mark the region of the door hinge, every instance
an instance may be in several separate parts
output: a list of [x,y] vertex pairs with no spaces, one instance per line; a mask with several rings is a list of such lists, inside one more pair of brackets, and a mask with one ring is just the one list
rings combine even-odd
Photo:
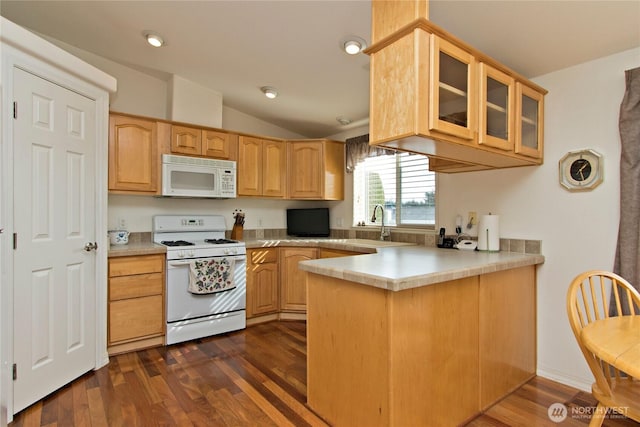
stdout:
[[16,379],[17,381],[17,364],[14,363],[12,367],[12,374],[14,382]]
[[13,118],[16,119],[17,119],[17,113],[18,115],[17,109],[18,111],[18,106],[17,102],[13,102]]
[[17,248],[17,233],[13,233],[13,249],[16,250]]

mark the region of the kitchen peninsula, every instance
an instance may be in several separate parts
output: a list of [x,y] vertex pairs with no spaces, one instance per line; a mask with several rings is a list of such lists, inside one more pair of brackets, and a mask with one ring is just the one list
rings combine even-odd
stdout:
[[374,254],[300,262],[299,268],[307,272],[307,335],[308,339],[307,388],[308,406],[332,425],[404,426],[411,425],[458,425],[488,407],[536,374],[536,265],[544,262],[544,256],[505,252],[458,251],[409,246],[381,248]]

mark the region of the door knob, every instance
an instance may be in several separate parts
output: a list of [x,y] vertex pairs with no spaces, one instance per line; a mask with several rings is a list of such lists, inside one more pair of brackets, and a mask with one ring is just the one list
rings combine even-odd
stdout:
[[98,245],[97,242],[89,242],[85,244],[84,249],[84,250],[88,252],[97,250],[98,249]]

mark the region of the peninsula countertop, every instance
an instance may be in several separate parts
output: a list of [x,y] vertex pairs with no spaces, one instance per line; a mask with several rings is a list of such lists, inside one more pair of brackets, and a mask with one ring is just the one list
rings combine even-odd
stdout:
[[303,261],[299,263],[299,268],[306,271],[392,291],[399,291],[442,282],[504,270],[544,263],[544,256],[510,252],[489,252],[434,248],[421,246],[399,246],[397,247],[378,247],[376,253],[365,254],[343,257]]

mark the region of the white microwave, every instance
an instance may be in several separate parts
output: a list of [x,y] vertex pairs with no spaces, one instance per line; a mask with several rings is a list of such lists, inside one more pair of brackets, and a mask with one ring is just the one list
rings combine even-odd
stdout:
[[162,159],[162,195],[176,197],[215,198],[236,198],[236,162],[234,161],[171,155],[163,154]]

